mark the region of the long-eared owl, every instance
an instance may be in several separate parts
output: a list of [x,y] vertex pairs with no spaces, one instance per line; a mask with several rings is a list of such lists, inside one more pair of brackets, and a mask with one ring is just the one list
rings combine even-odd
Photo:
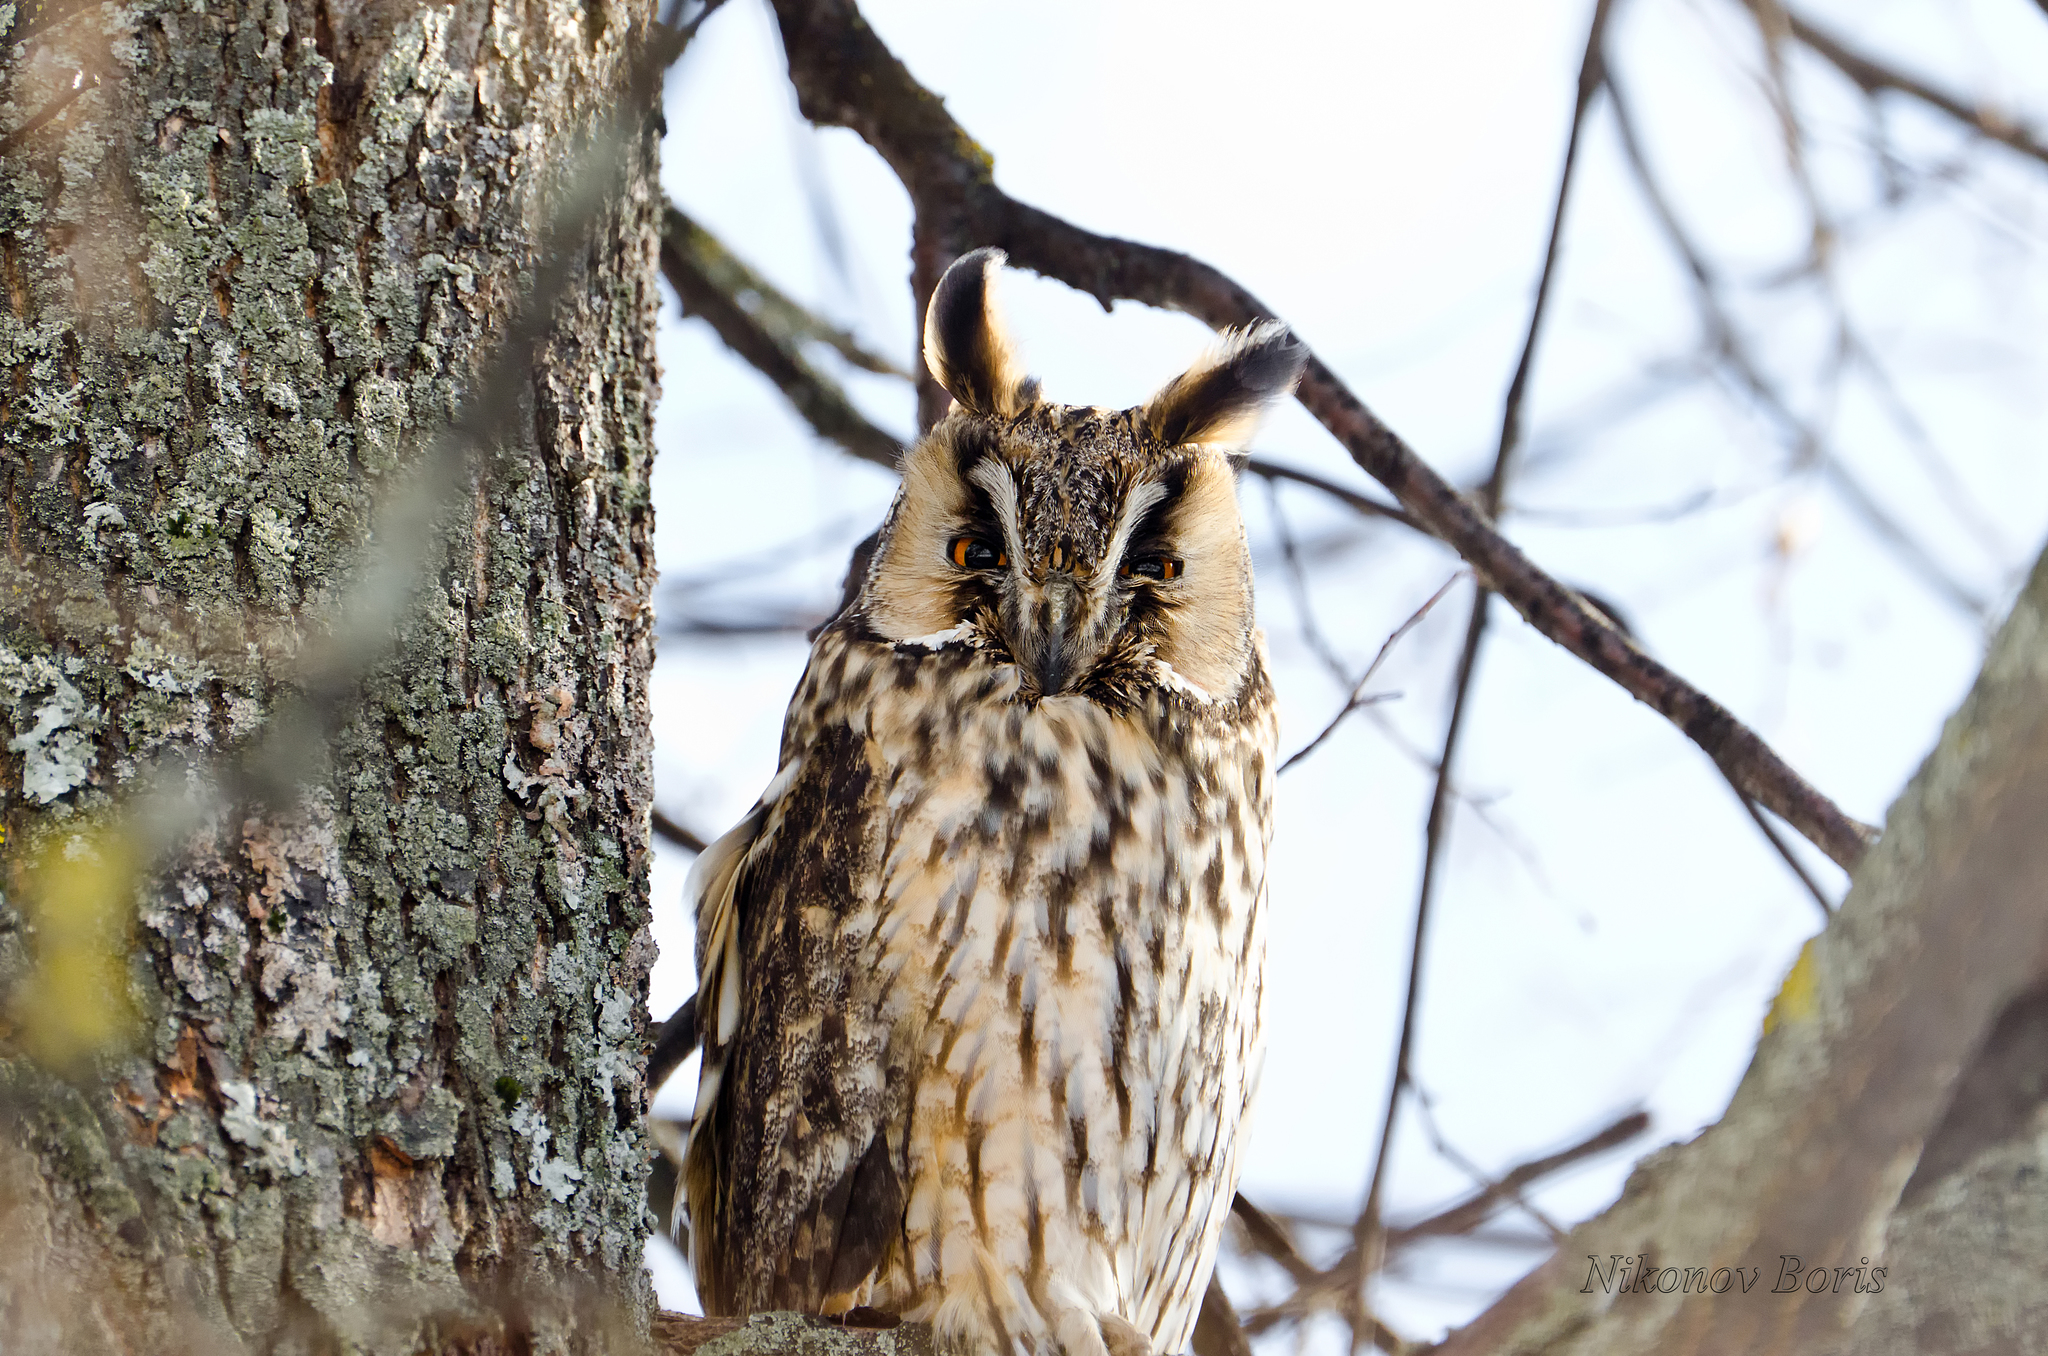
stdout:
[[1260,1061],[1265,887],[1276,725],[1232,463],[1265,405],[1292,390],[1306,353],[1277,322],[1234,333],[1140,407],[1117,410],[1048,404],[1021,371],[992,304],[1000,253],[983,249],[953,264],[926,313],[924,359],[954,404],[914,449],[857,595],[819,635],[785,721],[778,772],[750,814],[699,857],[687,888],[696,909],[704,1061],[679,1193],[706,1312],[885,1310],[933,1323],[944,1352],[1135,1356],[1185,1349],[1238,1179],[1239,1144]]

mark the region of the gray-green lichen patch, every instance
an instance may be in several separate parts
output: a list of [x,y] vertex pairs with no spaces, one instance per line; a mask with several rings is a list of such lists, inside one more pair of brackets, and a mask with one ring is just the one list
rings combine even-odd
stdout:
[[46,655],[23,656],[0,644],[0,703],[5,703],[16,734],[5,746],[22,757],[21,794],[38,805],[46,805],[87,782],[96,752],[91,740],[96,717],[71,679],[84,665],[76,659],[60,662]]

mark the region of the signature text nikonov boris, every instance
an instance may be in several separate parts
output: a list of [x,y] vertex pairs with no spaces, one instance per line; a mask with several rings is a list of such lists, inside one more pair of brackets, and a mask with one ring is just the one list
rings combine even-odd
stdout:
[[[1605,1294],[1694,1293],[1719,1295],[1734,1292],[1748,1294],[1761,1280],[1761,1267],[1655,1267],[1647,1254],[1608,1256],[1604,1267],[1599,1256],[1588,1254],[1589,1273],[1580,1293],[1592,1294],[1596,1287]],[[1805,1267],[1798,1255],[1780,1254],[1777,1281],[1767,1294],[1805,1293],[1812,1295],[1844,1293],[1845,1283],[1854,1294],[1882,1293],[1887,1267],[1871,1267],[1867,1255],[1854,1267]]]

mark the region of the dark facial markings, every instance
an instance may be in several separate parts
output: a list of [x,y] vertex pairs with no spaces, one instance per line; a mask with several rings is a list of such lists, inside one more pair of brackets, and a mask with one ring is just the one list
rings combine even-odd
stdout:
[[998,610],[1000,603],[1000,573],[1011,563],[999,515],[987,490],[968,476],[980,461],[995,454],[999,446],[993,430],[978,420],[962,433],[956,446],[957,464],[966,497],[964,517],[942,547],[950,564],[959,572],[954,578],[951,614],[964,622]]
[[[1188,567],[1171,530],[1197,466],[1194,457],[1152,441],[1138,410],[1110,411],[1040,404],[1016,419],[961,419],[948,440],[964,498],[960,517],[939,544],[951,569],[952,615],[972,623],[1004,661],[1020,642],[1031,652],[1015,655],[1036,677],[1027,694],[1043,687],[1085,695],[1107,706],[1128,706],[1151,681],[1151,655],[1167,639],[1169,618],[1190,600],[1177,587]],[[1062,591],[1107,589],[1099,624],[1088,625],[1093,641],[1066,630],[1085,612],[1060,621],[1043,615]],[[997,463],[1015,488],[1015,541],[997,513],[984,461]],[[1083,595],[1071,592],[1056,609],[1066,618]],[[1134,523],[1124,519],[1134,495],[1145,505]],[[1052,651],[1038,641],[1053,634]]]

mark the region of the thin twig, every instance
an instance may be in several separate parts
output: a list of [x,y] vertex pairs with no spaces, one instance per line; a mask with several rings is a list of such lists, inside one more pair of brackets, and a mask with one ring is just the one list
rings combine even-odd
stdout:
[[657,808],[651,811],[652,831],[662,839],[693,853],[701,853],[706,850],[707,841]]
[[1348,678],[1346,666],[1323,635],[1316,621],[1310,589],[1291,526],[1280,503],[1278,481],[1269,478],[1266,483],[1271,518],[1280,543],[1297,615],[1297,625],[1308,648],[1340,684]]
[[[1476,1192],[1415,1223],[1386,1229],[1383,1236],[1389,1255],[1431,1238],[1452,1236],[1519,1247],[1544,1246],[1551,1240],[1541,1235],[1490,1236],[1478,1233],[1479,1226],[1542,1180],[1637,1137],[1650,1126],[1648,1114],[1635,1111],[1567,1148],[1518,1164]],[[1255,1334],[1329,1310],[1338,1298],[1357,1286],[1357,1252],[1353,1248],[1329,1268],[1319,1270],[1301,1255],[1288,1231],[1286,1220],[1311,1228],[1352,1230],[1352,1222],[1290,1212],[1279,1214],[1261,1209],[1240,1194],[1231,1207],[1244,1229],[1244,1240],[1253,1252],[1275,1261],[1295,1283],[1295,1291],[1283,1301],[1245,1315],[1244,1327]]]
[[1541,1227],[1554,1242],[1562,1241],[1566,1231],[1524,1196],[1518,1185],[1495,1179],[1449,1141],[1435,1117],[1433,1101],[1420,1086],[1411,1081],[1410,1088],[1425,1132],[1437,1153],[1471,1178],[1480,1187],[1482,1194],[1491,1193],[1495,1199],[1513,1204]]
[[1790,31],[1788,16],[1778,0],[1745,0],[1762,37],[1765,69],[1764,99],[1777,116],[1787,167],[1799,197],[1807,209],[1810,223],[1808,256],[1799,272],[1824,270],[1832,253],[1834,234],[1808,166],[1805,131],[1799,120],[1797,105],[1786,68],[1784,53]]
[[[1784,395],[1762,377],[1762,365],[1748,358],[1731,321],[1721,327],[1744,383],[1775,415],[1798,453],[1818,462],[1841,498],[1951,603],[1971,613],[1981,624],[1990,621],[1990,601],[1965,586],[1885,508],[1839,456],[1826,447],[1817,427],[1794,416]],[[1832,268],[1837,234],[1807,163],[1804,131],[1782,57],[1784,45],[1794,37],[1792,17],[1778,0],[1746,0],[1763,36],[1769,75],[1769,97],[1780,118],[1790,172],[1809,214],[1812,246],[1804,271],[1813,274],[1836,311],[1838,344],[1828,375],[1830,397],[1838,391],[1845,364],[1858,356],[1859,346]],[[1864,365],[1878,371],[1873,360]]]
[[849,331],[826,320],[780,290],[677,208],[673,218],[665,220],[665,244],[668,230],[680,228],[684,235],[676,244],[722,294],[730,298],[789,351],[798,351],[802,343],[824,344],[852,367],[874,374],[914,381],[913,374],[902,366],[869,350]]
[[1239,1221],[1253,1250],[1277,1263],[1299,1285],[1316,1284],[1323,1274],[1301,1255],[1284,1225],[1250,1201],[1241,1192],[1233,1197],[1232,1212]]
[[[1622,1144],[1646,1130],[1651,1122],[1647,1113],[1638,1111],[1623,1116],[1583,1139],[1558,1151],[1520,1162],[1499,1177],[1496,1191],[1481,1190],[1413,1223],[1388,1227],[1387,1234],[1390,1252],[1400,1241],[1442,1236],[1468,1236],[1505,1203],[1500,1193],[1508,1189],[1525,1190],[1551,1175]],[[1287,1225],[1316,1230],[1349,1231],[1353,1221],[1304,1207],[1259,1210],[1263,1217],[1285,1237]]]
[[1730,787],[1747,814],[1784,862],[1800,881],[1822,912],[1824,922],[1832,918],[1836,907],[1830,900],[1791,846],[1780,834],[1761,808],[1730,782]]
[[1997,568],[2007,571],[2014,551],[2001,529],[1988,515],[1937,448],[1932,434],[1909,404],[1891,374],[1869,342],[1851,325],[1845,302],[1830,280],[1830,290],[1851,356],[1864,367],[1866,377],[1898,429],[1907,449],[1955,516]]
[[[2048,165],[2048,146],[2005,115],[1971,106],[1963,100],[1858,52],[1789,10],[1783,10],[1790,33],[1806,47],[1827,61],[1869,96],[1888,91],[1908,96],[1936,109],[1986,137]],[[2047,8],[2048,0],[2036,0]]]
[[1246,464],[1245,472],[1272,481],[1287,481],[1313,488],[1344,503],[1361,514],[1389,519],[1417,531],[1427,532],[1409,514],[1395,506],[1386,505],[1314,474],[1258,457],[1251,457]]
[[1455,583],[1469,575],[1469,571],[1459,571],[1448,579],[1387,638],[1368,667],[1353,686],[1348,700],[1317,735],[1283,762],[1278,771],[1284,773],[1311,754],[1328,739],[1349,715],[1364,706],[1393,694],[1383,694],[1369,698],[1363,695],[1365,686],[1377,672],[1395,645],[1421,622]]
[[1408,1084],[1430,917],[1439,875],[1451,800],[1451,769],[1467,711],[1491,594],[1482,586],[1477,589],[1454,682],[1453,698],[1425,828],[1425,851],[1412,931],[1401,1023],[1368,1190],[1353,1230],[1354,1250],[1359,1260],[1359,1285],[1378,1270],[1383,1254],[1381,1211],[1385,1178],[1402,1091]]
[[[913,274],[928,289],[946,262],[922,257],[944,239],[962,237],[1006,248],[1014,264],[1076,287],[1108,305],[1119,298],[1184,311],[1217,328],[1244,325],[1275,314],[1251,293],[1213,268],[1184,254],[1094,234],[1005,195],[994,184],[991,158],[953,121],[938,98],[916,82],[861,18],[852,0],[775,0],[785,51],[802,112],[813,122],[850,127],[872,145],[905,184],[921,223],[914,245]],[[1861,859],[1876,831],[1852,820],[1804,780],[1731,712],[1646,654],[1498,533],[1486,517],[1369,410],[1321,360],[1311,357],[1296,396],[1369,474],[1387,488],[1417,523],[1452,547],[1535,628],[1670,720],[1760,801],[1848,868]]]
[[1700,489],[1665,505],[1603,510],[1552,508],[1515,503],[1505,510],[1514,517],[1555,527],[1603,529],[1675,522],[1703,511],[1737,501],[1757,491],[1730,492],[1712,489]]
[[1542,1179],[1635,1138],[1648,1129],[1650,1116],[1639,1110],[1621,1118],[1592,1135],[1564,1150],[1520,1164],[1465,1199],[1421,1221],[1387,1230],[1389,1246],[1411,1243],[1425,1238],[1468,1234],[1505,1204]]
[[[1610,99],[1626,162],[1673,249],[1686,266],[1709,349],[1778,428],[1796,456],[1815,464],[1839,497],[1877,535],[1891,545],[1897,558],[1938,596],[1980,622],[1989,615],[1989,602],[1960,582],[1882,504],[1820,436],[1791,409],[1790,402],[1763,373],[1721,301],[1718,277],[1677,217],[1639,141],[1629,102],[1620,86],[1610,83]],[[1738,778],[1739,787],[1812,838],[1792,817]],[[1829,855],[1846,868],[1854,866],[1830,850]]]
[[[1383,1256],[1382,1201],[1395,1126],[1403,1090],[1410,1085],[1412,1057],[1431,908],[1439,877],[1451,802],[1452,773],[1486,629],[1491,593],[1484,579],[1475,593],[1459,664],[1425,831],[1425,851],[1414,919],[1402,1019],[1371,1176],[1353,1236],[1360,1263],[1357,1292],[1349,1299],[1357,1304],[1366,1280],[1377,1271]],[[1561,250],[1577,155],[1589,110],[1605,82],[1604,37],[1614,0],[1598,0],[1589,26],[1543,262],[1518,363],[1504,400],[1499,440],[1493,469],[1480,491],[1480,509],[1489,520],[1498,517],[1514,455],[1521,441],[1522,411]]]
[[1480,501],[1489,519],[1498,517],[1513,456],[1522,442],[1522,411],[1560,254],[1576,159],[1588,110],[1606,81],[1602,43],[1614,0],[1598,0],[1590,25],[1577,85],[1577,95],[1563,160],[1546,249],[1522,349],[1504,403],[1496,457],[1492,472],[1480,492]]
[[864,511],[831,519],[793,538],[782,540],[762,550],[723,558],[697,573],[663,576],[662,592],[672,598],[714,590],[737,582],[758,583],[764,575],[841,547],[848,533],[873,520],[873,513]]
[[686,23],[680,18],[688,0],[670,0],[660,20],[662,26],[671,31],[664,44],[666,50],[664,64],[671,64],[681,56],[707,19],[724,4],[726,0],[705,0],[704,7]]

